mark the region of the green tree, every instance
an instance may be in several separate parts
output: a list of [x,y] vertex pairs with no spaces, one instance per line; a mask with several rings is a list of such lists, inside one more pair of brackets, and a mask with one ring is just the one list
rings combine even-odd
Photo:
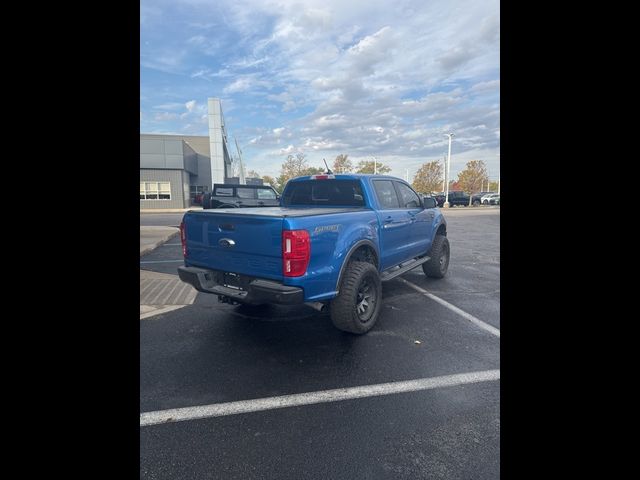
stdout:
[[356,173],[373,174],[375,169],[373,168],[375,167],[374,163],[377,163],[377,173],[382,174],[390,172],[391,168],[379,162],[361,160],[356,167]]
[[417,172],[412,183],[412,187],[418,192],[429,194],[434,191],[438,191],[442,188],[443,176],[443,169],[440,161],[431,161],[433,162],[424,163]]
[[279,192],[277,193],[282,193],[288,181],[290,179],[281,174],[275,180],[277,184],[277,187],[273,187]]
[[348,155],[340,154],[335,159],[331,170],[335,173],[348,173],[353,170],[353,166],[352,161],[348,159]]
[[299,153],[294,156],[290,154],[287,157],[284,163],[282,164],[280,176],[286,179],[285,184],[290,178],[294,178],[305,174],[303,173],[308,167],[306,156],[304,153]]
[[267,185],[271,185],[274,189],[280,193],[281,193],[281,190],[279,185],[276,179],[270,176],[266,175],[264,175],[263,177],[262,175],[263,184]]
[[307,167],[303,172],[301,175],[315,175],[325,173],[325,169],[324,168],[312,167]]
[[483,161],[473,160],[468,162],[467,163],[465,169],[458,174],[458,183],[463,190],[468,193],[470,198],[469,205],[471,205],[472,199],[472,194],[478,192],[481,187],[482,182],[486,182],[488,178],[486,166]]
[[304,153],[299,153],[294,156],[292,155],[288,155],[281,168],[280,175],[275,180],[278,186],[276,189],[281,193],[289,179],[297,177],[324,173],[324,168],[321,168],[308,166],[308,162]]

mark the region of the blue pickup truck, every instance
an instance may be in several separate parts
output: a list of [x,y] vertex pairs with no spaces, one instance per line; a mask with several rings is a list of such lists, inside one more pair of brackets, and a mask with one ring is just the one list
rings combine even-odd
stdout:
[[235,304],[306,304],[320,311],[328,309],[334,325],[341,330],[357,334],[364,334],[374,326],[381,308],[382,283],[421,265],[427,277],[442,278],[447,272],[450,252],[445,219],[433,198],[420,196],[403,180],[390,176],[355,174],[320,174],[292,179],[286,185],[278,207],[221,209],[186,212],[180,227],[184,266],[177,268],[180,278],[202,292],[216,294],[221,302]]

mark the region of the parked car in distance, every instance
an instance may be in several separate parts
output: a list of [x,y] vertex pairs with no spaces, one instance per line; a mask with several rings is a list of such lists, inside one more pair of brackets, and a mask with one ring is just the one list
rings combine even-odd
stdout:
[[440,193],[436,193],[432,196],[436,199],[437,205],[440,208],[442,208],[445,201],[445,193],[443,192],[438,192]]
[[264,207],[279,206],[279,194],[270,185],[250,185],[228,184],[214,184],[212,192],[203,194],[202,203],[204,209],[225,208],[256,207]]
[[[449,191],[449,202],[450,206],[458,205],[459,206],[467,206],[469,203],[469,196],[461,191]],[[432,196],[436,199],[437,205],[439,208],[443,208],[446,199],[446,195],[443,191]]]
[[481,197],[481,202],[483,205],[487,205],[490,204],[490,199],[497,196],[499,197],[499,194],[495,193],[492,192],[485,195]]
[[456,206],[468,206],[470,198],[467,194],[462,191],[449,191],[449,203],[450,207]]
[[492,205],[500,205],[500,194],[496,194],[489,199],[489,204]]
[[483,191],[483,192],[476,193],[472,195],[472,205],[477,206],[481,204],[482,202],[482,198],[486,195],[494,193],[494,192],[487,191]]

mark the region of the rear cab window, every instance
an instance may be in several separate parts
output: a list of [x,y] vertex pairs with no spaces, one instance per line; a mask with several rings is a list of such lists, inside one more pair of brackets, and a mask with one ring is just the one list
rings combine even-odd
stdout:
[[290,182],[283,193],[282,200],[282,206],[316,206],[337,207],[341,206],[364,207],[365,203],[363,191],[359,180],[318,179],[311,179],[300,181]]

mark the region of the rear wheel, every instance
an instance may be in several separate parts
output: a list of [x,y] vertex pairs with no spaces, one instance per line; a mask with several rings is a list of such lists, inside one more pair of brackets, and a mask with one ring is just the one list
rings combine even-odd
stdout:
[[473,203],[474,206],[478,206],[480,205],[480,201],[479,200],[475,200]]
[[380,278],[376,267],[370,263],[354,261],[347,266],[340,288],[340,294],[331,302],[330,309],[331,318],[335,327],[344,331],[356,334],[363,334],[370,330],[377,320],[381,308],[382,290]]
[[425,275],[432,278],[442,278],[447,274],[450,257],[450,251],[449,242],[446,236],[442,235],[436,235],[431,250],[429,254],[430,260],[422,264]]

